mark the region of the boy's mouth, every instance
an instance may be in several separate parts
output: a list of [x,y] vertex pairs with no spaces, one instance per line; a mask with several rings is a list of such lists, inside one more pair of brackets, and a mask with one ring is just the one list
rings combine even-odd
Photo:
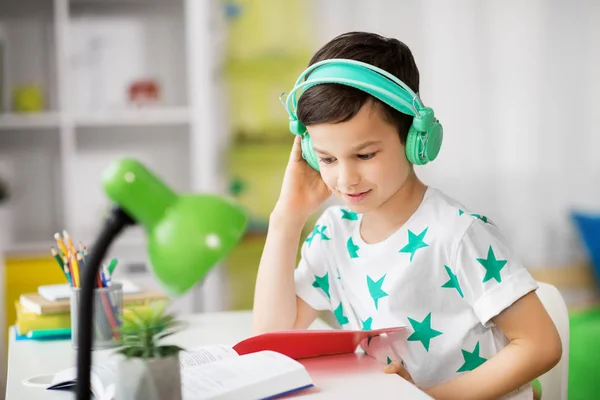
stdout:
[[358,202],[362,200],[369,194],[371,190],[367,190],[367,191],[351,193],[345,193],[344,195],[349,202],[354,202],[354,203]]

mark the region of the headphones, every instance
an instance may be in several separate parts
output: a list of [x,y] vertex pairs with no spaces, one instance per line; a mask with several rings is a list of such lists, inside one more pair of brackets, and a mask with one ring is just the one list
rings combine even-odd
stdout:
[[388,72],[369,64],[354,60],[346,59],[328,59],[314,64],[307,68],[299,77],[290,93],[285,100],[280,98],[289,115],[289,129],[294,134],[302,136],[301,144],[303,157],[312,168],[319,171],[318,158],[313,148],[311,139],[305,127],[297,118],[296,111],[299,97],[298,93],[316,85],[333,83],[354,87],[367,93],[400,112],[414,117],[408,133],[406,144],[406,155],[409,162],[415,165],[424,165],[436,158],[440,150],[443,137],[443,129],[430,107],[425,107],[418,96],[403,82]]

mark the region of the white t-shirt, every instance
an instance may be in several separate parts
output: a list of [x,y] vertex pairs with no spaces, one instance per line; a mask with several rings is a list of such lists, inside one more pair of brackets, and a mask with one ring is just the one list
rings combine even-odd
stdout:
[[[419,207],[404,225],[382,242],[370,245],[363,241],[359,232],[362,216],[339,206],[329,207],[319,218],[312,232],[302,245],[301,260],[295,272],[296,293],[315,310],[331,310],[343,329],[372,329],[404,325],[408,328],[403,333],[375,337],[361,345],[367,353],[384,363],[400,359],[418,386],[431,387],[452,379],[479,366],[508,344],[508,339],[490,320],[527,293],[537,289],[537,283],[517,259],[498,228],[484,216],[472,213],[437,189],[428,188]],[[532,399],[532,391],[529,383],[504,398],[510,399]]]

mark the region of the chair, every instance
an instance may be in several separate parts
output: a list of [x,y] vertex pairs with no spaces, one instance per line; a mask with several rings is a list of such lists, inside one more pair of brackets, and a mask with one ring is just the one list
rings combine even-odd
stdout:
[[557,288],[552,285],[538,281],[539,287],[536,292],[542,303],[546,309],[556,326],[560,336],[562,344],[562,357],[558,364],[553,368],[538,378],[542,387],[542,400],[568,400],[568,376],[570,335],[569,318],[567,307],[563,298]]

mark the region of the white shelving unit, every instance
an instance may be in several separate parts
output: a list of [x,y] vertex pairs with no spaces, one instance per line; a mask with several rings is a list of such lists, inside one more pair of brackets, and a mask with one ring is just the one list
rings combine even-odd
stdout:
[[[0,119],[0,175],[8,180],[11,190],[8,254],[49,252],[54,233],[66,229],[78,240],[91,243],[110,204],[101,189],[101,173],[112,160],[124,156],[135,157],[154,170],[176,190],[190,192],[220,192],[224,186],[218,161],[227,130],[218,107],[221,84],[217,73],[222,22],[218,1],[206,0],[0,0],[0,40],[5,46],[3,75],[0,79],[1,98]],[[136,266],[147,262],[144,237],[139,227],[127,231],[114,243],[112,254]],[[127,99],[127,86],[135,79],[153,78],[160,84],[161,104],[141,108],[130,105]],[[28,84],[37,85],[43,90],[46,106],[40,113],[19,113],[12,108],[12,87]],[[185,310],[220,309],[219,298],[208,291],[219,278],[210,276],[204,290],[186,297]],[[151,278],[143,272],[139,279]],[[129,274],[124,266],[120,273]]]

